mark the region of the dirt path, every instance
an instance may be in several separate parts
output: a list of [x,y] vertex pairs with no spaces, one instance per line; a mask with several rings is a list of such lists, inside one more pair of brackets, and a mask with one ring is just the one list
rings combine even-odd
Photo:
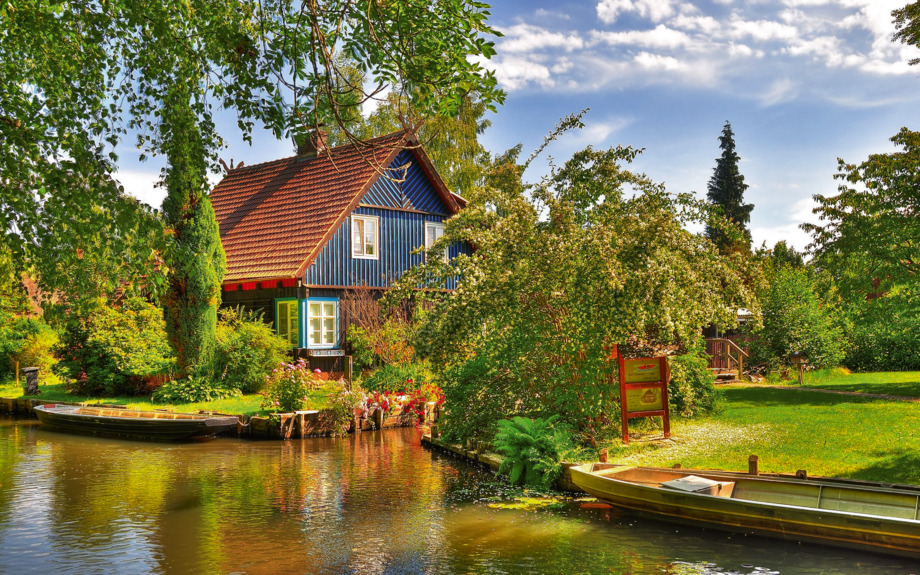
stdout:
[[857,396],[880,399],[911,402],[917,403],[920,402],[920,398],[900,396],[885,394],[880,394],[816,388],[792,386],[785,386],[761,384],[742,382],[734,382],[717,387],[757,387],[786,390],[805,391],[851,396]]

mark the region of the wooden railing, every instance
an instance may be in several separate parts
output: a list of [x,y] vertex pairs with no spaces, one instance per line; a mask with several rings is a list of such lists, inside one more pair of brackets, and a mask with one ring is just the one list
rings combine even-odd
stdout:
[[721,338],[705,338],[706,352],[709,357],[709,368],[716,371],[736,371],[739,377],[743,372],[744,360],[749,355],[733,341],[729,339]]

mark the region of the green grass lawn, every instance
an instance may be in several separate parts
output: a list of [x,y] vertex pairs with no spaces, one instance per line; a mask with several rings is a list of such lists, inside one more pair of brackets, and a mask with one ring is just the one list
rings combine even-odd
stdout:
[[[63,384],[40,385],[41,394],[38,398],[51,402],[57,401],[70,403],[85,402],[100,402],[127,406],[132,409],[145,410],[171,408],[179,412],[211,411],[236,415],[262,415],[266,413],[260,405],[263,398],[258,394],[253,394],[213,401],[173,405],[154,403],[147,397],[120,396],[103,398],[94,396],[71,394],[66,391]],[[328,397],[332,388],[323,388],[312,392],[308,409],[324,409],[330,406]],[[24,397],[21,386],[17,386],[14,381],[0,382],[0,397]]]
[[[627,446],[615,445],[609,447],[611,460],[620,463],[669,467],[677,463],[689,467],[746,471],[749,454],[757,454],[760,459],[760,469],[765,472],[793,473],[804,468],[809,474],[891,482],[920,484],[920,404],[787,389],[755,387],[737,387],[724,390],[724,409],[718,415],[694,420],[672,420],[672,442],[634,442]],[[874,386],[896,383],[900,374],[879,374],[872,380],[860,379],[860,374],[853,374],[857,379]],[[909,375],[899,383],[908,383]]]

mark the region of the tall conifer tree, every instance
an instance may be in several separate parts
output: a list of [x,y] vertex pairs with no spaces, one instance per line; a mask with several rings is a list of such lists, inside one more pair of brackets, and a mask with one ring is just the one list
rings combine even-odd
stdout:
[[706,226],[706,236],[714,242],[722,252],[730,252],[741,248],[749,250],[751,241],[748,225],[753,204],[743,204],[743,194],[748,187],[738,167],[739,157],[736,151],[734,135],[730,124],[727,120],[719,138],[722,153],[716,164],[713,175],[708,184],[708,198],[711,203],[719,207],[726,218],[739,229],[741,235],[740,239],[727,231],[711,224]]

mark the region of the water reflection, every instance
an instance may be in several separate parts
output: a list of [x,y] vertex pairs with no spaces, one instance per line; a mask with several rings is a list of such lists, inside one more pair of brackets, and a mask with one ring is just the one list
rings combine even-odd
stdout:
[[0,419],[0,573],[358,573],[362,574],[539,573],[669,573],[682,575],[720,573],[920,573],[920,568],[905,561],[684,528],[638,520],[600,503],[569,501],[558,508],[519,510],[491,507],[487,504],[509,489],[488,474],[420,447],[416,429],[361,433],[346,439],[314,439],[284,443],[219,440],[203,444],[163,445],[57,434],[25,422]]

